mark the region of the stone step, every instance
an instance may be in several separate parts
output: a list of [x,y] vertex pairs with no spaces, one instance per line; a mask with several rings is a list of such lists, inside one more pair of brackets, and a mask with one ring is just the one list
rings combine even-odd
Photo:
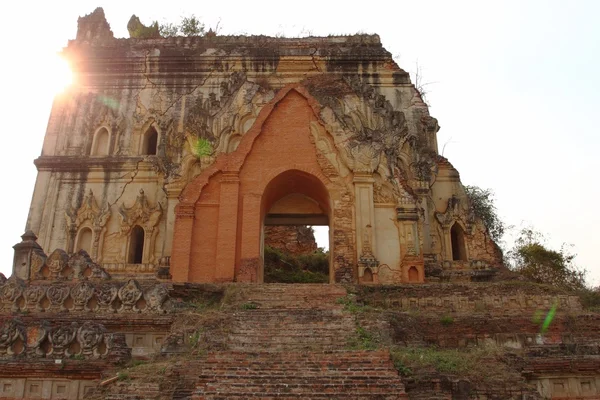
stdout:
[[386,393],[378,394],[351,394],[351,398],[348,393],[320,393],[312,392],[310,393],[287,393],[283,394],[277,393],[268,393],[270,394],[258,393],[251,394],[243,393],[231,393],[223,394],[217,393],[194,395],[189,399],[196,400],[241,400],[250,399],[273,400],[285,400],[308,399],[321,399],[344,400],[352,399],[353,400],[391,400],[408,399],[407,395],[403,393],[399,394]]
[[341,309],[342,307],[336,300],[347,295],[347,290],[343,287],[338,285],[322,284],[265,284],[263,285],[254,285],[245,287],[241,295],[242,299],[247,303],[254,303],[258,308],[265,309],[279,309],[283,310],[304,309]]
[[196,386],[192,399],[278,398],[296,399],[300,398],[379,399],[406,399],[404,386],[393,366],[388,351],[340,351],[325,352],[266,352],[220,352],[210,353],[203,359],[184,364],[186,380],[195,380]]
[[219,384],[229,383],[233,384],[245,382],[249,382],[255,384],[284,384],[294,385],[311,383],[312,384],[331,384],[331,382],[349,384],[374,384],[387,383],[389,379],[398,376],[392,370],[380,368],[372,370],[351,370],[337,371],[319,370],[311,371],[295,370],[295,374],[273,370],[249,371],[240,370],[234,371],[229,371],[225,374],[220,371],[210,371],[204,370],[202,374],[198,376],[197,383],[210,383],[217,377]]
[[301,361],[306,362],[310,361],[319,362],[338,362],[342,360],[367,362],[377,360],[389,360],[389,352],[386,350],[357,350],[349,351],[346,350],[342,351],[334,351],[312,352],[307,353],[301,352],[294,352],[278,354],[274,354],[265,352],[236,352],[232,351],[224,352],[213,352],[209,353],[200,361],[192,361],[202,364],[213,361],[223,362],[223,360],[232,360],[236,362],[242,360],[260,360],[267,359],[273,362],[288,362]]
[[238,395],[242,394],[251,395],[257,393],[264,395],[272,394],[289,394],[296,393],[308,396],[314,393],[321,393],[344,394],[348,395],[357,394],[388,394],[392,392],[403,392],[404,388],[402,384],[388,384],[379,382],[374,384],[367,384],[336,382],[325,384],[318,383],[292,384],[283,383],[277,384],[272,384],[264,382],[259,382],[252,384],[247,382],[235,383],[227,382],[211,385],[207,385],[206,388],[200,388],[194,393],[207,395],[216,394],[226,394]]

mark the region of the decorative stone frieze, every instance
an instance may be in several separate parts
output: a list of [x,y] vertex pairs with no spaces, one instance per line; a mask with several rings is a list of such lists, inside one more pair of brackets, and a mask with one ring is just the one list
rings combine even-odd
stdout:
[[20,300],[23,293],[25,289],[25,282],[13,275],[0,287],[0,301],[3,306],[2,309],[7,310],[15,311],[19,309]]
[[[126,353],[130,351],[126,347],[124,334],[109,334],[103,324],[85,322],[81,323],[75,322],[52,325],[49,321],[42,320],[29,324],[25,324],[16,318],[0,323],[0,359],[16,357],[36,358],[41,357],[61,359],[61,358],[77,356],[82,359],[91,360],[109,357],[113,353]],[[118,335],[122,336],[115,340]]]
[[23,352],[26,339],[26,331],[21,321],[17,319],[12,319],[3,323],[0,327],[0,358],[8,356],[18,355]]
[[44,283],[26,283],[16,278],[12,278],[0,285],[0,309],[12,312],[44,312],[48,313],[57,312],[82,313],[166,313],[168,309],[166,305],[169,299],[169,291],[164,284],[141,285],[135,280],[130,280],[126,282],[109,282],[103,281],[97,282],[85,279],[77,282],[48,284]]

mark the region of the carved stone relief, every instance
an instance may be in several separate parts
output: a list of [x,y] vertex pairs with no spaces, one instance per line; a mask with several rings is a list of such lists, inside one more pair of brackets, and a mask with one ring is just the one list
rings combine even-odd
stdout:
[[475,223],[475,216],[469,208],[464,206],[460,198],[453,195],[452,197],[448,199],[448,204],[445,212],[443,213],[435,212],[436,219],[437,219],[444,229],[450,229],[456,221],[461,221],[464,225],[468,234],[470,234]]
[[124,286],[119,289],[118,294],[120,300],[122,304],[119,311],[139,311],[136,305],[138,301],[142,296],[143,292],[136,280],[129,280]]
[[[151,207],[145,194],[142,188],[140,191],[133,206],[126,208],[123,203],[119,209],[119,215],[121,219],[121,223],[120,232],[122,237],[128,237],[133,227],[137,225],[144,229],[144,247],[142,261],[144,263],[154,263],[156,260],[154,252],[156,236],[158,235],[159,231],[158,225],[160,221],[163,211],[162,206],[159,202],[155,207]],[[123,260],[126,258],[127,244],[127,239],[123,244],[121,251],[121,256]]]
[[17,356],[22,354],[28,357],[44,357],[51,356],[55,358],[71,357],[77,355],[85,359],[97,359],[105,357],[115,350],[127,353],[126,346],[124,337],[119,341],[113,340],[113,335],[107,334],[107,330],[102,324],[87,322],[80,325],[76,322],[54,326],[47,321],[42,320],[27,326],[17,319],[11,319],[0,325],[0,358],[7,358]]
[[5,311],[20,312],[26,311],[45,312],[64,312],[85,313],[89,312],[108,313],[138,313],[142,312],[153,313],[166,313],[165,305],[169,298],[169,292],[164,284],[156,284],[142,287],[136,280],[130,280],[124,284],[114,283],[93,283],[87,280],[83,280],[71,285],[65,284],[26,284],[9,280],[0,287],[0,305]]
[[[5,322],[0,329],[0,357],[16,355],[20,354],[24,349],[24,345],[26,341],[26,333],[23,325],[21,321],[17,319],[12,319]],[[20,341],[20,346],[17,346]]]
[[73,206],[65,213],[66,217],[68,234],[67,236],[68,240],[67,248],[71,251],[80,249],[74,249],[76,235],[82,228],[87,227],[91,229],[93,233],[92,239],[91,256],[94,260],[102,261],[102,254],[99,254],[106,231],[106,225],[111,215],[110,209],[107,204],[103,209],[99,207],[91,189],[90,189],[81,206],[76,210]]
[[0,288],[0,300],[3,305],[2,309],[6,310],[9,308],[13,311],[18,311],[18,301],[24,291],[25,287],[25,283],[14,275],[6,281]]

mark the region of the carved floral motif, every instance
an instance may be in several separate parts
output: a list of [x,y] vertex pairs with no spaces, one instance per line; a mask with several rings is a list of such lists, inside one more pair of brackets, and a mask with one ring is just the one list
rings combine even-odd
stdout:
[[106,349],[103,350],[99,347],[103,344],[106,331],[103,325],[86,322],[77,330],[77,339],[81,347],[82,355],[90,357],[98,357],[106,353]]
[[0,328],[0,356],[11,355],[13,354],[12,346],[16,341],[20,339],[22,343],[26,343],[26,332],[20,320],[16,319],[12,319],[5,322]]
[[23,296],[26,301],[27,307],[29,310],[33,310],[42,311],[40,303],[46,293],[46,287],[42,286],[32,285],[26,288]]
[[105,227],[111,215],[110,209],[107,204],[103,209],[99,207],[97,202],[91,189],[90,189],[81,206],[77,209],[71,207],[65,214],[67,223],[68,235],[70,242],[68,247],[72,252],[77,233],[82,227],[87,226],[91,228],[93,232],[93,238],[91,252],[92,259],[98,259],[98,252],[100,240],[105,232]]
[[117,298],[118,293],[118,289],[115,285],[109,284],[105,284],[100,286],[95,289],[95,293],[98,305],[98,308],[102,309],[106,309],[110,308],[111,303]]
[[74,306],[75,311],[82,311],[86,309],[87,302],[91,299],[94,293],[94,288],[89,282],[83,281],[78,283],[71,289],[70,294],[73,300]]
[[67,253],[61,249],[56,249],[46,260],[46,265],[50,273],[51,279],[56,280],[62,278],[61,274],[66,267],[67,267],[69,258]]
[[46,297],[47,297],[50,303],[50,308],[54,308],[59,307],[62,312],[67,309],[63,306],[65,301],[69,295],[69,287],[64,285],[54,285],[49,287],[46,293]]
[[125,310],[126,311],[138,311],[136,305],[137,301],[141,298],[143,293],[137,281],[133,280],[129,280],[124,286],[119,289],[118,294],[119,298],[121,301],[122,305],[119,311]]
[[20,279],[15,276],[10,277],[0,289],[0,299],[3,303],[8,304],[12,304],[12,311],[18,311],[17,301],[23,293],[25,286],[24,282]]
[[10,319],[0,326],[0,358],[12,357],[21,353],[28,357],[46,357],[50,355],[54,358],[68,357],[74,355],[79,355],[87,359],[101,358],[116,350],[116,354],[127,356],[129,352],[126,346],[125,339],[122,334],[107,334],[106,328],[101,324],[87,322],[80,325],[76,322],[54,326],[43,320],[26,326],[18,319]]
[[[86,279],[72,284],[51,284],[27,283],[13,276],[0,286],[0,306],[15,312],[27,310],[53,312],[61,311],[80,312],[142,312],[164,313],[168,311],[163,307],[169,298],[169,292],[165,284],[157,284],[142,287],[136,280],[131,279],[124,284],[94,282]],[[145,304],[142,309],[138,308],[139,304]]]
[[69,347],[75,340],[77,335],[78,325],[74,322],[69,325],[63,325],[57,328],[49,335],[49,339],[52,345],[52,355],[56,357],[69,356],[73,355],[69,351]]
[[162,313],[166,312],[162,307],[163,304],[167,299],[169,297],[168,290],[165,285],[160,284],[151,288],[145,292],[144,297],[147,302],[147,309],[149,310],[156,311]]
[[446,211],[443,213],[435,212],[436,219],[437,219],[444,229],[450,229],[456,221],[462,221],[466,228],[467,233],[470,234],[475,223],[475,216],[471,210],[463,206],[461,199],[453,195],[452,197],[448,199],[448,203]]

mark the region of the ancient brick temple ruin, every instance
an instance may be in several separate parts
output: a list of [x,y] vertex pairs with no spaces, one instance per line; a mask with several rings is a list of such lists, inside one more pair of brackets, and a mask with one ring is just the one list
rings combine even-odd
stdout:
[[[17,398],[191,398],[195,399],[264,397],[331,398],[522,398],[599,398],[600,376],[597,355],[600,321],[594,313],[586,316],[578,330],[569,330],[566,314],[560,314],[548,337],[542,337],[527,313],[556,304],[573,313],[583,312],[577,297],[558,291],[493,282],[502,268],[502,254],[471,207],[457,171],[438,151],[438,124],[407,74],[394,61],[376,35],[287,38],[244,36],[162,37],[115,39],[101,8],[78,20],[77,37],[62,51],[76,75],[76,83],[55,99],[40,157],[35,162],[38,173],[25,234],[16,246],[12,277],[0,277],[0,399]],[[389,348],[411,345],[463,348],[491,343],[540,353],[514,356],[520,371],[492,384],[427,373],[417,379],[401,378],[390,360]],[[243,285],[262,283],[265,226],[322,225],[329,226],[329,285]],[[357,300],[391,310],[371,320],[348,311]],[[377,352],[365,344],[365,326],[382,335]],[[217,302],[222,313],[208,317],[202,310]],[[579,345],[570,355],[561,353],[561,344]],[[147,360],[147,369],[132,366],[130,358]],[[439,326],[440,316],[451,313],[452,323]],[[353,371],[351,380],[340,381],[340,371]],[[240,364],[254,373],[240,373]],[[271,372],[289,369],[289,376]],[[393,285],[380,292],[377,284]]]
[[[480,221],[472,214],[457,171],[438,152],[438,124],[404,70],[400,69],[375,35],[296,39],[222,36],[155,39],[114,39],[105,20],[95,13],[80,20],[77,38],[62,51],[77,75],[77,84],[55,100],[41,156],[35,162],[39,172],[26,228],[38,236],[37,242],[48,254],[58,247],[70,253],[83,249],[110,274],[155,275],[160,267],[169,267],[174,282],[262,282],[262,239],[265,225],[326,225],[330,227],[331,283],[392,283],[425,281],[425,266],[434,265],[457,271],[486,270],[502,264],[499,252]],[[16,265],[15,274],[25,280],[41,272],[34,267]]]

